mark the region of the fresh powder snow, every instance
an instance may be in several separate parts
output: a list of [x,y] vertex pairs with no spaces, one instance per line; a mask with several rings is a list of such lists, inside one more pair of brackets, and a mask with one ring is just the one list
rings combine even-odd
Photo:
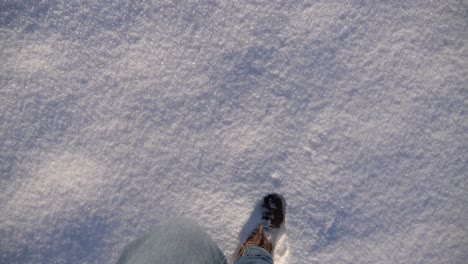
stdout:
[[0,2],[0,263],[115,263],[126,245],[172,217],[185,216],[200,222],[232,263],[245,226],[260,198],[273,191],[282,194],[287,202],[286,229],[275,251],[276,264],[333,263],[439,263],[464,264],[468,258],[468,120],[466,116],[468,98],[467,1],[394,0],[390,1],[352,0],[348,1],[262,0],[227,1],[213,0],[140,0],[124,1],[5,0]]

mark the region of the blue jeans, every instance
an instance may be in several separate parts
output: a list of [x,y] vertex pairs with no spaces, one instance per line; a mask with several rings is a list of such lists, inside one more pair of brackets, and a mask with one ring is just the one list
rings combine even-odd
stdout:
[[[154,231],[134,241],[127,246],[117,262],[119,264],[135,263],[142,264],[227,264],[226,259],[222,252],[211,238],[196,222],[186,219],[173,219],[161,225]],[[251,246],[246,250],[241,258],[234,263],[238,264],[274,264],[271,256],[265,249],[255,246]]]

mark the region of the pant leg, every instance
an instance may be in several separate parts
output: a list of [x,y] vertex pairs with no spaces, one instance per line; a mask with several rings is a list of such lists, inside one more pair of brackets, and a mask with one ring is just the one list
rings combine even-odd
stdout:
[[273,264],[273,260],[271,255],[264,249],[260,247],[256,246],[249,246],[244,253],[240,259],[235,262],[235,264]]
[[186,219],[173,219],[161,225],[153,232],[133,242],[126,247],[119,260],[118,264],[176,264],[226,264],[226,258],[211,238],[196,222]]

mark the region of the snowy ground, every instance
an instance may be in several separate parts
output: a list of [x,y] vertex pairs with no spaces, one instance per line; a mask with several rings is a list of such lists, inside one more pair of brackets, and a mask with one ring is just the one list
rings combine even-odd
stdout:
[[3,0],[0,7],[0,263],[115,263],[124,245],[170,217],[184,215],[199,221],[229,257],[237,246],[240,231],[249,218],[255,204],[264,194],[274,191],[283,194],[288,201],[287,236],[278,255],[284,258],[276,263],[465,263],[468,258],[468,121],[466,117],[468,88],[468,3],[464,0],[321,1],[267,0],[231,1],[205,0],[193,1],[131,0],[113,1]]

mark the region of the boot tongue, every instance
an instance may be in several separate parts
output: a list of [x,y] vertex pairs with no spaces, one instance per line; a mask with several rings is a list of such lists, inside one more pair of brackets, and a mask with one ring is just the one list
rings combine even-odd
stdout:
[[250,246],[258,246],[263,248],[269,252],[270,253],[272,252],[272,248],[273,248],[272,242],[268,239],[269,234],[265,233],[262,225],[259,225],[257,229],[253,231],[253,232],[249,237],[247,241],[244,244],[239,252],[237,259],[239,259],[244,253],[246,249]]

